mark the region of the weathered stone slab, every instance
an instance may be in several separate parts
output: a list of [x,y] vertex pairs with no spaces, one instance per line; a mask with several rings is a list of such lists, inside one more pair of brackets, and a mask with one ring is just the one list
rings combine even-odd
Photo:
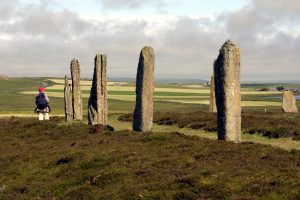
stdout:
[[282,101],[282,108],[283,112],[290,113],[298,113],[298,110],[296,104],[296,99],[293,93],[294,92],[289,91],[285,91],[283,92]]
[[[216,113],[217,113],[216,101],[215,92],[215,87],[214,72],[211,77],[210,94],[210,101],[209,112]],[[216,60],[215,62],[214,60],[214,66],[215,64]]]
[[78,60],[77,59],[73,59],[71,62],[70,69],[71,69],[72,85],[72,100],[73,118],[75,120],[82,120],[83,111],[82,102],[82,96],[80,82],[80,64]]
[[106,70],[107,64],[107,56],[103,54],[97,54],[94,61],[95,63],[93,79],[91,91],[89,100],[88,105],[88,121],[90,125],[99,124],[103,125],[107,125],[107,114],[108,110],[107,105],[107,77],[106,73],[108,71]]
[[240,50],[231,40],[227,40],[224,44],[220,50],[219,55],[216,61],[214,69],[215,83],[215,90],[217,110],[218,136],[218,140],[223,140],[236,142],[241,142],[241,104],[240,81]]
[[137,72],[136,85],[136,103],[134,112],[133,117],[133,130],[139,132],[150,131],[152,127],[153,121],[153,104],[154,82],[154,71],[155,57],[153,48],[149,46],[145,46],[141,51],[139,61]]
[[65,116],[65,120],[66,122],[71,121],[72,121],[73,117],[72,108],[72,106],[71,91],[67,76],[66,74],[65,78],[64,93],[64,104]]

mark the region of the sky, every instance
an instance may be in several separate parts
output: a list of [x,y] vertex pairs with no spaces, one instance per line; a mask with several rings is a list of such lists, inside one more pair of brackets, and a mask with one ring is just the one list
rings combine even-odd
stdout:
[[300,81],[300,0],[169,0],[56,0],[0,0],[0,74],[9,76],[62,77],[66,74],[70,75],[70,61],[74,58],[79,59],[81,66],[81,76],[85,78],[92,78],[94,57],[98,53],[103,53],[108,56],[107,77],[124,77],[135,78],[140,50],[147,45],[153,46],[155,53],[155,78],[161,78],[204,79],[209,80],[212,73],[214,59],[218,56],[219,50],[224,42],[228,39],[234,41],[241,51],[241,81]]

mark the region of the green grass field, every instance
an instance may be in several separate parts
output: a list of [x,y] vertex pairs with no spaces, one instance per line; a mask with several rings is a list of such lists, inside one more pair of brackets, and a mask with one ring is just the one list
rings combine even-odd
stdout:
[[[171,108],[174,106],[175,108],[179,106],[175,104],[181,104],[188,107],[202,105],[207,106],[209,103],[209,88],[204,86],[198,85],[176,85],[172,84],[168,85],[164,84],[161,85],[157,84],[155,89],[154,98],[155,102],[163,102]],[[274,97],[282,95],[280,92],[276,92],[256,91],[256,89],[260,87],[257,85],[251,85],[251,88],[247,85],[242,88],[242,107],[261,107],[273,109],[270,107],[279,107],[281,103],[279,99],[274,98],[274,99],[268,97]],[[135,102],[135,88],[133,83],[122,83],[122,86],[115,86],[111,82],[108,87],[108,99],[113,102],[115,101],[120,102]],[[47,93],[49,97],[51,97],[54,113],[61,113],[62,107],[58,102],[59,99],[63,98],[63,79],[48,79],[44,80],[50,83],[47,89]],[[90,92],[91,85],[91,81],[83,81],[82,91],[84,100],[86,103]],[[33,97],[36,93],[36,88],[33,90],[28,88],[24,89],[17,94],[19,95],[26,94],[28,99],[31,95]],[[116,110],[115,107],[112,107],[108,110],[112,112],[120,111],[124,111],[124,109]],[[294,85],[295,88],[299,85]],[[266,87],[264,84],[261,86]],[[85,109],[87,106],[85,103]],[[132,110],[128,110],[129,113]]]

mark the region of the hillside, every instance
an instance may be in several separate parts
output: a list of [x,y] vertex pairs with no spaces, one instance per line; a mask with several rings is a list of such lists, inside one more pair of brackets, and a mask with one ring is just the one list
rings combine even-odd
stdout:
[[60,118],[53,118],[48,122],[39,122],[34,119],[14,117],[0,120],[0,184],[0,199],[125,199],[300,199],[300,152],[296,150],[289,152],[268,146],[251,143],[236,144],[183,135],[178,132],[158,132],[137,134],[127,130],[102,133],[97,128],[88,126],[82,123],[65,124]]

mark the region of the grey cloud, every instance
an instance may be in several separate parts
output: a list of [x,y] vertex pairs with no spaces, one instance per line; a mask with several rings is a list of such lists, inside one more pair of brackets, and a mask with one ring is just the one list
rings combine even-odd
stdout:
[[[297,80],[300,73],[300,69],[298,65],[300,61],[298,56],[296,55],[300,45],[299,40],[300,36],[296,37],[291,34],[291,32],[285,32],[280,28],[284,28],[295,25],[295,21],[300,21],[300,16],[296,11],[299,9],[300,5],[297,1],[290,0],[286,1],[280,0],[276,1],[266,0],[253,0],[253,3],[236,12],[228,14],[225,17],[227,22],[225,26],[230,37],[237,41],[241,49],[243,68],[242,68],[245,79],[258,78],[265,77],[265,79],[277,79],[286,80],[288,79]],[[284,23],[286,27],[281,27]]]
[[164,5],[164,4],[163,0],[154,0],[150,1],[146,0],[95,0],[103,4],[104,7],[111,8],[128,8],[133,9],[141,7],[146,5],[150,5],[158,7],[163,7]]
[[275,14],[284,15],[300,15],[300,2],[297,0],[275,0],[277,1],[271,0],[252,0],[254,5],[256,8],[258,10],[266,12],[269,14],[271,13]]
[[10,1],[4,0],[0,0],[0,20],[6,20],[11,18],[15,13],[19,4],[17,0],[8,0]]
[[79,36],[85,32],[89,26],[89,22],[81,20],[77,14],[67,10],[60,11],[56,12],[52,12],[42,7],[33,7],[31,8],[27,8],[26,12],[22,13],[22,20],[18,21],[18,24],[15,24],[14,27],[17,27],[20,32],[27,34],[40,34],[59,35],[63,33],[67,33],[69,35],[74,35]]
[[[152,27],[150,23],[144,20],[128,21],[127,23],[116,20],[109,20],[102,22],[82,20],[78,13],[67,10],[52,11],[48,6],[38,5],[30,5],[23,7],[14,4],[15,11],[8,16],[16,19],[15,23],[8,23],[10,18],[0,19],[1,23],[0,29],[2,34],[7,34],[11,36],[10,40],[0,38],[0,74],[24,76],[62,76],[69,72],[69,62],[74,57],[80,59],[83,77],[92,77],[93,68],[93,58],[96,53],[104,53],[108,55],[109,76],[135,77],[137,64],[140,49],[145,45],[150,45],[154,47],[156,54],[156,77],[209,78],[212,72],[212,64],[218,53],[220,47],[227,38],[233,39],[241,49],[242,63],[242,80],[273,79],[297,79],[300,73],[299,63],[300,59],[297,53],[300,48],[300,36],[294,36],[277,28],[276,23],[281,19],[293,21],[298,18],[293,15],[278,14],[278,9],[264,0],[265,5],[260,5],[255,1],[236,12],[222,14],[214,20],[208,18],[196,19],[183,16],[156,31],[155,36],[147,34],[147,29]],[[272,6],[269,9],[263,7],[268,5]],[[288,12],[289,6],[284,11]]]
[[[223,31],[212,32],[207,30],[207,20],[201,19],[192,19],[188,17],[183,17],[172,24],[172,28],[169,28],[161,32],[161,37],[157,44],[158,57],[159,63],[157,64],[160,68],[160,75],[164,77],[177,76],[196,78],[206,78],[211,76],[213,61],[217,55],[220,45],[226,40],[227,36]],[[217,23],[211,21],[212,24]]]
[[0,51],[0,65],[1,71],[6,68],[6,73],[10,75],[20,76],[24,75],[51,76],[61,76],[65,73],[69,73],[69,62],[74,57],[80,59],[83,68],[82,72],[83,76],[91,77],[93,62],[93,57],[96,53],[103,52],[108,54],[111,68],[110,73],[124,75],[129,74],[129,76],[134,75],[137,50],[141,48],[145,43],[151,43],[151,38],[145,35],[144,30],[148,23],[135,21],[121,24],[115,22],[114,20],[102,22],[91,22],[81,19],[78,14],[67,10],[53,12],[42,6],[32,5],[29,7],[23,8],[19,8],[18,15],[14,17],[21,19],[13,23],[6,24],[5,28],[1,27],[3,33],[13,37],[8,40],[0,39],[1,46]]

